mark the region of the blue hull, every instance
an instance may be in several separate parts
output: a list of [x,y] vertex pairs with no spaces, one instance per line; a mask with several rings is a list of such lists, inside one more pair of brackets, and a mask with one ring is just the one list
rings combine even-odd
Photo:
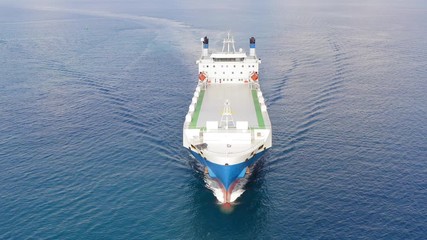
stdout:
[[225,189],[227,191],[229,191],[230,187],[236,180],[245,176],[247,167],[253,165],[265,152],[265,150],[256,154],[252,158],[247,161],[238,164],[232,165],[221,165],[211,162],[203,157],[199,154],[193,151],[190,151],[195,158],[201,163],[208,168],[209,174],[212,178],[218,179]]

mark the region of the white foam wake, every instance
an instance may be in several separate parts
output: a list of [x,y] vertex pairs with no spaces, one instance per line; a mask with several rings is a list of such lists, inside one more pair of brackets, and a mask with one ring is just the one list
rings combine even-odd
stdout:
[[205,34],[219,36],[215,38],[221,39],[224,34],[223,32],[203,29],[197,29],[183,22],[171,19],[123,13],[116,13],[112,11],[106,11],[89,9],[67,8],[46,5],[44,6],[30,6],[26,7],[34,10],[78,14],[96,17],[117,19],[130,20],[151,25],[153,30],[155,28],[157,35],[156,40],[161,41],[172,41],[174,46],[181,50],[182,53],[190,64],[188,66],[190,71],[194,71],[194,65],[193,67],[194,60],[198,58],[200,54],[200,48],[194,46],[201,45],[198,41],[201,35]]
[[[214,180],[208,176],[205,176],[204,180],[206,184],[206,187],[212,191],[214,195],[217,199],[220,204],[225,203],[225,198],[223,190],[217,181]],[[230,196],[230,202],[234,202],[245,192],[244,187],[247,181],[247,178],[241,178],[243,179],[239,179],[239,181],[234,188]]]

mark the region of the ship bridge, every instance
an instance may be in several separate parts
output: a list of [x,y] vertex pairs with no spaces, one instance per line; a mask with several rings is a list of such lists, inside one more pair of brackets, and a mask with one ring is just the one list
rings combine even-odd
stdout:
[[199,69],[199,74],[202,74],[203,76],[209,84],[245,83],[249,83],[250,79],[254,73],[258,74],[260,61],[257,57],[255,51],[255,39],[251,37],[249,56],[241,49],[238,51],[235,50],[234,39],[229,35],[224,41],[222,51],[218,53],[209,53],[209,46],[207,37],[203,38],[202,54],[201,58],[197,62]]

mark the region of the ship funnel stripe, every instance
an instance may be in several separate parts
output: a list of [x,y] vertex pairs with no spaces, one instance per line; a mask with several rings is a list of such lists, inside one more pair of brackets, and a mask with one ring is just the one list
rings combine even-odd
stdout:
[[255,42],[256,42],[254,37],[252,37],[249,39],[250,47],[251,48],[255,48]]
[[203,37],[205,38],[202,38],[203,45],[203,49],[208,49],[209,44],[209,40],[207,36]]

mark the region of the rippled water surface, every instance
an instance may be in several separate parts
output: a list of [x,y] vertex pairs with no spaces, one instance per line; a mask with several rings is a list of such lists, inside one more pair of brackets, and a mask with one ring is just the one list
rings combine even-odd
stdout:
[[[423,239],[427,234],[427,31],[427,4],[423,1],[314,1],[217,1],[203,3],[199,1],[91,1],[68,1],[3,1],[0,6],[0,238],[7,239],[287,239]],[[273,148],[260,160],[231,213],[222,212],[213,194],[207,187],[197,163],[182,146],[182,125],[196,84],[197,70],[195,63],[200,53],[200,37],[209,35],[212,48],[219,49],[227,31],[232,31],[238,46],[247,49],[249,36],[257,37],[257,52],[261,60],[261,84],[273,126]]]

